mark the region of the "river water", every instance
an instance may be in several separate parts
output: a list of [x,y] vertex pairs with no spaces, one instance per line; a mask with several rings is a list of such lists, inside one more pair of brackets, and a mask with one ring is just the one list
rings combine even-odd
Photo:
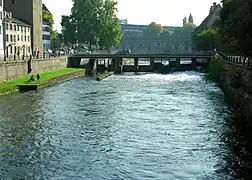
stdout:
[[100,83],[90,78],[79,78],[51,87],[43,89],[38,92],[17,94],[6,96],[0,98],[0,179],[6,180],[19,179],[29,180],[40,179],[72,179],[76,180],[83,179],[116,179],[141,179],[145,180],[152,179],[168,180],[185,179],[193,180],[198,179],[233,179],[248,178],[250,170],[249,160],[251,160],[249,130],[233,116],[224,101],[224,96],[220,89],[212,84],[208,84],[202,79],[204,75],[194,72],[185,72],[166,75],[152,74],[128,74],[112,76]]

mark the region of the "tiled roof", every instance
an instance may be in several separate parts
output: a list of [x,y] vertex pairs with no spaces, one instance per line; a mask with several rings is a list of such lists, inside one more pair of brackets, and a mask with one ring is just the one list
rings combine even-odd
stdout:
[[19,25],[27,27],[32,27],[32,26],[26,23],[25,23],[22,21],[15,18],[8,18],[7,17],[6,22],[11,22],[16,24]]

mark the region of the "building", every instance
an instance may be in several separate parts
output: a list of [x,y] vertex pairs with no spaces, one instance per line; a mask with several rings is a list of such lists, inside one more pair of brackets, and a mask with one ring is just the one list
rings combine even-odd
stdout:
[[14,55],[16,60],[21,59],[28,58],[31,54],[31,26],[19,20],[12,17],[12,13],[4,11],[5,22],[5,32],[6,36],[5,40],[6,40],[5,45],[6,49],[5,51],[7,59],[14,59]]
[[192,49],[195,50],[196,50],[195,40],[195,36],[202,31],[213,26],[213,25],[220,17],[220,13],[222,8],[220,4],[217,4],[215,1],[211,7],[210,6],[209,14],[202,22],[197,28],[196,27],[192,33]]
[[[46,19],[42,19],[42,40],[43,54],[43,58],[48,58],[49,56],[49,50],[51,49],[52,45],[50,29],[50,24]],[[42,8],[42,12],[43,10],[42,15],[45,12],[49,13],[50,15],[51,13],[45,5],[43,3]]]
[[149,25],[141,25],[125,24],[121,24],[121,27],[123,31],[123,37],[121,41],[117,47],[117,50],[121,50],[130,49],[132,52],[137,53],[190,53],[191,51],[191,33],[193,30],[192,28],[180,27],[167,26],[163,26],[163,28],[168,30],[170,34],[171,35],[169,39],[163,40],[161,39],[157,40],[153,40],[143,39],[142,36],[144,29]]
[[0,61],[4,60],[4,50],[3,35],[3,25],[2,27],[3,21],[3,16],[4,18],[3,14],[4,16],[3,7],[3,0],[0,0]]
[[41,37],[42,31],[42,0],[4,0],[4,9],[8,12],[12,12],[13,14],[13,18],[17,19],[23,22],[32,26],[31,37],[31,41],[32,49],[31,47],[32,54],[41,57],[42,47],[42,35]]
[[43,21],[42,24],[42,38],[43,54],[43,58],[48,58],[49,56],[49,49],[51,49],[51,41],[50,30],[50,26],[48,22]]

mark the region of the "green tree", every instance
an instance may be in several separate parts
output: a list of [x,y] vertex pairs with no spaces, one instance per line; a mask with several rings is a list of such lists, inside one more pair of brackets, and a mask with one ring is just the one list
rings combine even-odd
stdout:
[[56,41],[57,36],[56,33],[57,35],[56,31],[53,30],[53,26],[54,22],[53,15],[49,12],[45,10],[43,10],[42,13],[42,17],[43,21],[45,21],[49,23],[50,29],[51,39],[54,44]]
[[214,29],[210,28],[209,28],[207,29],[206,29],[197,34],[195,38],[196,49],[201,50],[213,50],[213,48],[216,48],[217,44],[217,33]]
[[120,25],[120,21],[117,17],[115,12],[118,10],[116,8],[117,2],[109,0],[105,0],[100,19],[101,17],[102,26],[99,39],[99,45],[100,49],[104,49],[111,50],[115,48],[119,43],[122,38],[123,33]]
[[252,45],[251,47],[252,41],[252,4],[251,0],[241,0],[237,1],[231,0],[223,0],[223,7],[221,11],[221,25],[219,33],[220,33],[220,40],[222,49],[228,52],[237,53],[239,53],[246,56],[252,56]]
[[165,29],[164,30],[161,34],[160,37],[160,39],[165,40],[167,40],[171,38],[171,35],[169,31]]
[[63,41],[65,44],[69,44],[73,45],[76,44],[77,40],[76,35],[76,24],[71,16],[63,16],[61,17],[61,21],[62,31]]
[[116,46],[119,40],[120,42],[121,36],[122,31],[120,26],[119,19],[115,17],[116,7],[116,3],[112,0],[73,0],[72,15],[73,20],[76,24],[76,37],[79,43],[89,43],[90,50],[93,45],[97,47],[104,48],[104,47],[108,48],[112,48]]
[[143,34],[144,37],[150,39],[158,39],[162,33],[163,33],[164,29],[161,25],[162,24],[157,24],[154,22],[153,22],[150,24],[144,29]]

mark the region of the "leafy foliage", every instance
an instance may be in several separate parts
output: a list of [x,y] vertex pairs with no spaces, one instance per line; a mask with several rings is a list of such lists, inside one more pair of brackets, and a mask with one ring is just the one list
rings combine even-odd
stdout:
[[78,39],[78,43],[88,43],[91,51],[92,44],[93,45],[102,49],[110,49],[115,47],[120,41],[122,37],[122,32],[119,19],[116,16],[115,12],[117,11],[116,7],[117,3],[113,0],[73,0],[73,4],[72,11],[71,15],[69,16],[62,17],[62,21],[61,24],[63,29],[62,31],[64,38],[64,42],[76,43]]
[[223,75],[224,71],[225,73],[224,64],[224,60],[220,55],[216,54],[214,54],[212,58],[211,62],[209,66],[208,73],[206,73],[205,77],[206,81],[211,82],[213,82],[220,83],[222,79],[221,79]]
[[143,32],[143,36],[149,39],[155,39],[159,38],[162,33],[163,33],[164,29],[161,25],[162,24],[158,24],[154,22],[151,23],[145,28]]
[[252,56],[252,45],[251,47],[252,41],[252,4],[251,0],[241,0],[237,1],[233,0],[223,0],[223,6],[220,17],[221,18],[220,29],[219,34],[220,32],[220,40],[222,49],[225,51],[233,53],[238,53],[247,56]]
[[75,44],[77,42],[76,33],[76,25],[73,21],[73,20],[72,16],[62,16],[61,20],[62,32],[63,38],[63,42],[66,44]]
[[214,29],[210,28],[206,29],[197,34],[195,38],[196,46],[197,49],[202,50],[211,50],[217,46],[217,33]]
[[233,68],[230,72],[229,70],[229,74],[231,81],[232,82],[230,82],[233,87],[238,88],[243,87],[245,84],[244,79],[246,75],[243,69],[241,68]]
[[57,34],[56,31],[53,30],[53,26],[54,22],[53,15],[49,12],[45,10],[44,11],[43,9],[42,14],[43,18],[42,16],[43,21],[45,21],[49,23],[50,28],[51,40],[54,42],[56,42],[57,35],[55,34]]

